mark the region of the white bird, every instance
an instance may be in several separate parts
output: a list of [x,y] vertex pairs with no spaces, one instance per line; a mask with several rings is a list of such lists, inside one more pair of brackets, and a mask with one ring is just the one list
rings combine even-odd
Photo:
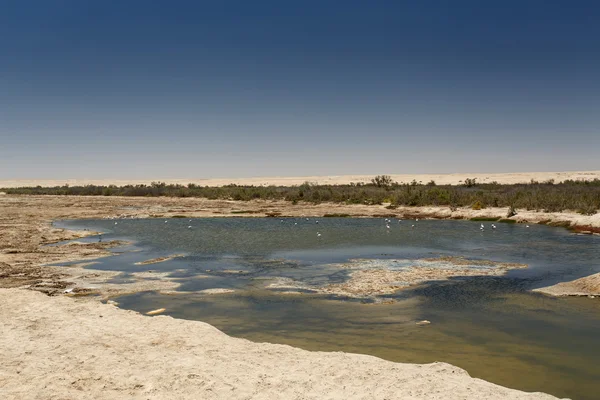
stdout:
[[317,237],[321,237],[321,233],[317,232]]
[[491,225],[492,229],[496,229],[496,226],[493,224]]
[[306,221],[310,220],[308,219],[310,218],[306,218]]
[[485,228],[484,227],[483,223],[482,225],[481,223],[481,229]]
[[316,223],[317,224],[320,222],[317,220]]
[[529,228],[529,225],[526,225],[526,228]]
[[167,223],[169,221],[165,220],[164,223]]
[[191,229],[192,228],[191,224],[189,227],[188,225],[188,229]]
[[414,228],[415,227],[414,223],[411,227],[412,228]]
[[415,221],[418,222],[419,220],[417,217]]
[[389,229],[390,229],[390,225],[388,224],[386,224],[386,228]]
[[119,223],[117,222],[113,223],[116,225]]

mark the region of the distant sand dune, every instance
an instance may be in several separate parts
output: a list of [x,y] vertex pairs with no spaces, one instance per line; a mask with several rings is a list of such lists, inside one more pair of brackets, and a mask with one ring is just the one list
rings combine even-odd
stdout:
[[[0,188],[8,188],[30,186],[41,186],[45,187],[60,186],[67,184],[72,185],[108,185],[113,184],[119,186],[131,184],[149,184],[153,181],[161,181],[166,183],[187,185],[189,183],[205,186],[221,186],[229,184],[248,185],[271,185],[284,186],[299,185],[307,181],[322,184],[335,184],[363,183],[370,182],[374,175],[311,176],[295,177],[270,177],[202,179],[195,178],[175,179],[66,179],[40,180],[36,179],[24,180],[6,180],[0,181]],[[570,172],[534,172],[512,173],[462,173],[440,174],[389,174],[395,181],[407,183],[414,181],[425,183],[433,180],[438,184],[459,184],[468,178],[476,178],[478,182],[489,183],[495,181],[502,184],[527,183],[532,180],[545,181],[552,179],[557,183],[568,179],[579,180],[587,180],[600,179],[600,171],[572,171]]]

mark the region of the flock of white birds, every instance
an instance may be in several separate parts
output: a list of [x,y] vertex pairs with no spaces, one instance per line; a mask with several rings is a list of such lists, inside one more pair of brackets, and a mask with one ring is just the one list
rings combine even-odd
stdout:
[[[387,218],[386,217],[384,221],[387,230],[390,230],[391,228],[390,224],[392,223],[392,219]],[[480,224],[480,231],[484,231],[485,230],[485,226],[482,222],[482,224]],[[495,224],[491,223],[491,229],[494,230],[497,228]],[[318,230],[316,234],[318,238],[322,236],[322,235]],[[412,224],[410,229],[414,229],[416,225]],[[188,225],[187,227],[188,229],[192,229],[192,225]],[[397,222],[400,223],[402,222],[402,219],[398,219]],[[319,224],[319,220],[315,220],[315,224]],[[283,218],[279,221],[284,224],[284,222]],[[115,221],[114,225],[118,225],[118,221]],[[420,220],[416,217],[415,222],[417,222]],[[164,223],[167,224],[169,220],[165,220]],[[310,221],[310,218],[306,218],[306,221]],[[296,226],[298,222],[294,222],[294,226]],[[529,225],[526,225],[526,228],[529,228]],[[192,221],[190,218],[189,222],[191,223]]]

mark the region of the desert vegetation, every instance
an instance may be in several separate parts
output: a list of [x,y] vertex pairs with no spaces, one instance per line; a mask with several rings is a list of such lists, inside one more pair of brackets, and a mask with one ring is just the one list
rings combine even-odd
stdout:
[[193,184],[181,185],[155,182],[150,185],[102,186],[89,185],[85,186],[27,187],[0,189],[8,194],[45,195],[131,196],[145,196],[198,197],[212,199],[224,199],[246,201],[257,199],[270,200],[286,200],[296,204],[303,202],[315,203],[330,202],[352,204],[386,204],[391,209],[398,206],[428,206],[469,207],[476,209],[483,209],[489,207],[509,207],[509,218],[521,209],[554,212],[572,210],[588,215],[596,213],[600,208],[600,180],[582,181],[569,180],[559,183],[551,181],[504,185],[496,183],[479,183],[474,179],[467,179],[462,185],[437,185],[433,182],[424,183],[414,181],[407,183],[394,182],[389,176],[381,175],[366,184],[330,185],[320,185],[308,182],[297,186],[255,186],[229,185],[217,187],[201,186]]

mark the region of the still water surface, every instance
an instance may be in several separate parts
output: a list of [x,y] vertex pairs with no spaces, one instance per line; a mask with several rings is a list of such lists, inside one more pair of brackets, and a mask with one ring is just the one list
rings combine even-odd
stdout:
[[[103,231],[103,240],[121,239],[134,240],[134,245],[124,247],[122,255],[100,259],[90,268],[123,271],[119,279],[128,280],[130,273],[151,270],[169,272],[182,284],[180,291],[194,291],[212,288],[232,288],[237,292],[221,295],[164,295],[152,292],[123,296],[117,299],[121,307],[144,312],[164,306],[173,317],[205,321],[231,335],[257,341],[288,344],[312,350],[343,351],[369,354],[393,361],[421,363],[443,361],[462,367],[473,376],[506,386],[528,391],[540,391],[575,399],[598,399],[600,387],[600,299],[576,298],[554,298],[532,293],[531,289],[600,272],[600,237],[575,235],[563,229],[534,225],[527,229],[524,225],[498,224],[494,231],[486,222],[482,232],[479,222],[455,221],[391,221],[389,230],[382,219],[314,218],[261,219],[257,218],[208,218],[204,219],[171,219],[119,220],[117,225],[110,220],[64,221],[55,224],[62,227]],[[504,277],[460,278],[418,286],[386,297],[394,299],[394,304],[373,304],[367,299],[353,299],[315,294],[291,295],[265,289],[265,283],[277,278],[289,278],[314,286],[345,281],[348,272],[332,265],[355,258],[415,260],[439,256],[452,256],[529,264],[527,269],[512,270]],[[140,261],[173,254],[184,255],[170,261],[148,265],[134,265]],[[429,319],[432,325],[418,327],[414,321]],[[97,236],[85,240],[98,241]]]

